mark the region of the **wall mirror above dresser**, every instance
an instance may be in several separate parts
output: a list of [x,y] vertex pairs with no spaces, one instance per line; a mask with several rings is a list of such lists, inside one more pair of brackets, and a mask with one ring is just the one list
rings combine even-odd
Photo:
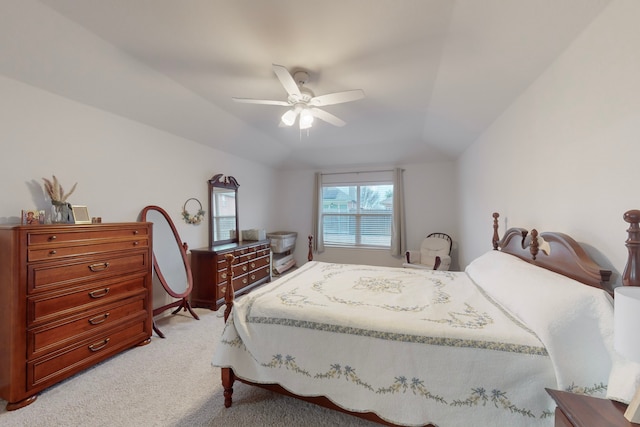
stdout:
[[234,177],[221,174],[216,174],[208,181],[209,203],[209,246],[227,243],[239,242],[239,232],[238,207],[237,198],[239,185]]
[[[153,309],[153,315],[155,316],[171,308],[177,307],[172,314],[176,314],[182,309],[189,312],[195,319],[199,319],[196,313],[192,310],[188,298],[192,290],[192,275],[190,265],[186,256],[187,245],[181,241],[175,225],[165,210],[157,206],[146,206],[141,213],[141,221],[152,223],[153,253],[154,280],[158,280],[167,293],[177,300]],[[165,337],[154,321],[153,329],[161,338]]]

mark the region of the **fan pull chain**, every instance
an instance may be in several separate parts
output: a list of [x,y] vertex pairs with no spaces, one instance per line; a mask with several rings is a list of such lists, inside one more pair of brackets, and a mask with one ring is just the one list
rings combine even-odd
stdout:
[[[299,139],[300,143],[302,141],[302,137],[303,131],[301,128],[299,131]],[[309,137],[309,133],[310,129],[306,129],[307,137],[308,139]]]

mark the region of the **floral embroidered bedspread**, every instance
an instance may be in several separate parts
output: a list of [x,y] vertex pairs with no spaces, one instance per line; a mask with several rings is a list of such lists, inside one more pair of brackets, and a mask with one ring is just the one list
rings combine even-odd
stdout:
[[343,408],[354,411],[371,411],[387,421],[402,425],[421,425],[432,423],[442,427],[468,425],[470,420],[477,426],[552,426],[554,405],[543,389],[557,387],[554,369],[547,351],[536,334],[494,301],[463,272],[447,272],[310,262],[299,269],[237,300],[212,360],[215,366],[232,368],[237,376],[259,383],[276,383],[299,395],[324,395]]

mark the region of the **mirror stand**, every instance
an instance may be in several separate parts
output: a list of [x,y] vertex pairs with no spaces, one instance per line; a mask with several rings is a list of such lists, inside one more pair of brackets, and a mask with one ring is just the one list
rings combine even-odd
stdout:
[[[200,320],[199,316],[193,311],[190,304],[186,298],[182,298],[182,299],[158,308],[153,310],[153,317],[161,313],[170,308],[177,307],[175,306],[179,307],[170,314],[174,315],[176,314],[182,309],[184,311],[188,311],[196,320]],[[154,318],[152,324],[153,329],[160,338],[165,338],[165,336],[158,327]]]
[[[178,308],[171,312],[171,316],[176,314],[181,311],[179,310],[188,311],[196,320],[200,320],[199,316],[194,312],[186,295],[182,297],[177,297],[181,298],[173,302],[157,308],[153,309],[153,317],[173,307],[177,307]],[[153,329],[160,338],[165,338],[165,336],[158,327],[154,318],[152,324]],[[182,247],[186,257],[188,246],[186,242],[182,242]],[[171,294],[168,290],[166,291]]]
[[[153,267],[155,276],[169,295],[177,300],[152,310],[152,314],[154,317],[168,309],[178,307],[172,312],[173,316],[181,310],[188,311],[197,321],[199,318],[191,308],[188,298],[193,286],[192,273],[186,254],[187,248],[186,243],[182,243],[174,224],[167,212],[158,206],[146,206],[141,213],[142,221],[153,223],[152,233],[153,255]],[[153,330],[162,338],[166,338],[158,327],[153,319]]]

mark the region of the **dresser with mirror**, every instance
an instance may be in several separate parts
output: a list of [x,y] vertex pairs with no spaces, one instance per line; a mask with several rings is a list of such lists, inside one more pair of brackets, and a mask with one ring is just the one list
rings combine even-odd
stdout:
[[227,276],[225,255],[230,254],[234,255],[233,274],[233,287],[236,295],[247,292],[252,289],[271,280],[271,254],[270,243],[268,239],[261,240],[241,241],[238,216],[238,193],[239,185],[235,177],[218,174],[208,181],[209,210],[208,214],[209,230],[209,246],[204,248],[191,249],[191,267],[193,278],[193,288],[190,296],[191,306],[217,310],[224,302],[224,296],[230,281]]

